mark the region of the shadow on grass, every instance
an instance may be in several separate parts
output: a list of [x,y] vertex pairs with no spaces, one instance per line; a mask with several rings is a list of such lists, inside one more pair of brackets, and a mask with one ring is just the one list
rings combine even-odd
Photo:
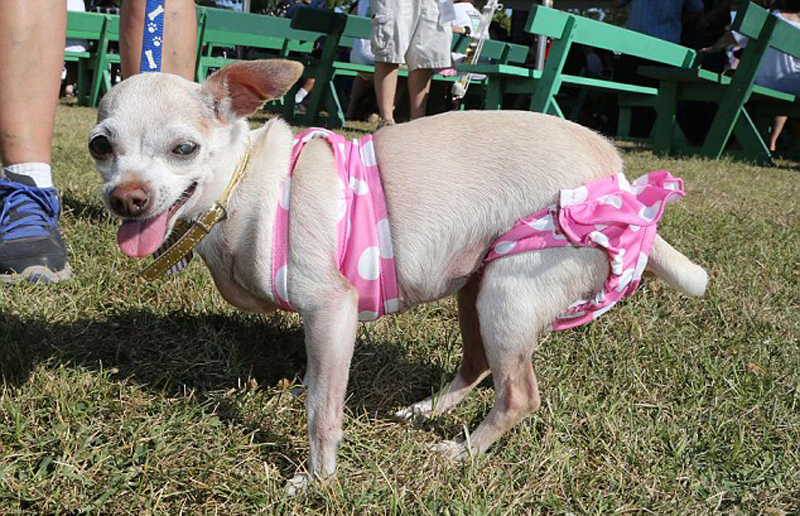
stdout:
[[[6,385],[21,386],[40,363],[76,366],[92,370],[114,371],[117,378],[124,378],[157,395],[182,396],[191,390],[200,401],[214,401],[207,405],[220,417],[248,427],[253,426],[252,417],[246,417],[238,403],[220,402],[224,391],[246,387],[249,379],[255,380],[261,388],[274,387],[280,383],[301,378],[305,368],[305,354],[302,331],[296,325],[292,327],[282,317],[260,318],[245,313],[232,316],[191,314],[178,311],[163,315],[144,310],[123,310],[97,319],[82,319],[68,323],[54,323],[21,317],[6,309],[0,316],[0,372]],[[398,407],[425,396],[449,373],[434,364],[422,362],[420,358],[409,356],[398,342],[362,342],[356,348],[347,405],[353,413],[370,413],[382,418]],[[276,444],[284,440],[268,433],[257,437]],[[281,452],[292,458],[295,453],[288,444]]]
[[87,203],[71,195],[67,190],[62,197],[62,202],[65,209],[70,211],[73,217],[95,222],[105,222],[113,218],[103,205],[99,201],[96,203]]

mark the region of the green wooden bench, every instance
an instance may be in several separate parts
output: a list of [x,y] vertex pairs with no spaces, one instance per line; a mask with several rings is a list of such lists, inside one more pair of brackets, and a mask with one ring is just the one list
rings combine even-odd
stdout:
[[[645,67],[639,68],[642,74],[659,80],[665,108],[658,112],[655,129],[655,151],[665,154],[696,154],[715,159],[726,152],[734,157],[761,163],[771,163],[772,157],[764,138],[768,129],[759,130],[758,121],[776,115],[800,115],[800,100],[790,94],[755,85],[756,73],[764,55],[769,47],[800,58],[800,30],[754,3],[741,1],[731,29],[750,38],[733,78],[699,69],[689,70],[668,70]],[[685,100],[713,102],[718,104],[718,109],[701,148],[692,148],[680,140],[674,110],[676,103]],[[737,139],[740,149],[726,150],[732,134]]]
[[[351,48],[354,39],[370,39],[372,27],[370,18],[331,12],[307,9],[298,9],[292,17],[292,28],[325,33],[326,37],[319,58],[306,60],[306,76],[316,78],[315,86],[309,95],[306,112],[294,114],[293,94],[287,95],[285,117],[300,124],[309,125],[321,125],[333,128],[342,127],[345,123],[344,114],[333,81],[338,77],[353,77],[361,73],[374,73],[374,66],[341,61],[337,59],[341,50]],[[523,62],[527,53],[526,47],[487,40],[483,46],[482,56],[508,62]],[[453,40],[452,51],[464,53],[472,40],[468,37],[456,36]],[[433,74],[432,79],[437,82],[452,83],[459,80],[459,76]],[[470,92],[481,91],[483,87],[483,80],[475,80],[470,88]],[[407,77],[407,70],[401,69],[398,75]],[[322,109],[328,113],[327,118],[321,115]]]
[[313,49],[314,43],[322,34],[292,28],[290,19],[211,8],[204,8],[199,11],[198,22],[198,53],[196,71],[197,80],[201,81],[205,79],[210,69],[217,68],[236,62],[238,58],[214,56],[215,50],[225,47],[230,48],[238,46],[250,47],[249,57],[254,58],[290,57],[295,54],[309,54]]
[[458,69],[488,75],[486,108],[500,109],[503,97],[509,94],[531,94],[529,110],[566,118],[557,97],[564,86],[611,92],[620,97],[620,129],[617,136],[626,137],[629,133],[631,108],[635,106],[655,107],[659,94],[658,88],[598,78],[586,77],[563,73],[563,69],[573,44],[580,44],[652,61],[668,66],[686,68],[694,66],[696,55],[694,50],[630,30],[554,9],[533,5],[525,27],[528,33],[552,39],[552,45],[543,69],[539,70],[506,64],[484,65],[460,65]]
[[120,63],[120,55],[110,51],[110,44],[119,42],[119,15],[101,15],[106,17],[105,31],[94,52],[88,64],[92,79],[88,97],[86,101],[87,105],[96,108],[102,95],[110,90],[113,84],[111,73],[111,65]]
[[[480,62],[474,66],[486,66],[495,69],[499,67],[524,65],[530,49],[526,46],[486,39],[483,44],[480,56]],[[484,109],[494,108],[497,100],[489,97],[489,81],[485,78],[471,81],[470,92],[474,88],[480,91],[481,105]],[[453,40],[452,51],[461,54],[466,54],[470,46],[474,44],[476,40],[463,34],[454,35]],[[455,66],[460,73],[470,73],[461,68],[469,66],[465,63]]]
[[108,35],[109,27],[113,22],[113,16],[92,13],[68,11],[67,18],[66,38],[71,39],[80,39],[86,41],[87,47],[86,51],[65,51],[65,61],[78,63],[77,87],[76,96],[81,105],[94,105],[91,100],[98,74],[97,71],[98,55],[108,49]]

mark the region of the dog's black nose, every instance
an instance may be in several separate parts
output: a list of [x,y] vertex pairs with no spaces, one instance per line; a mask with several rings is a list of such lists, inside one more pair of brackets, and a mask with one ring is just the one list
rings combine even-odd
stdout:
[[147,209],[149,202],[149,196],[147,190],[143,184],[139,183],[130,183],[118,186],[111,192],[109,199],[109,203],[112,210],[117,214],[124,217],[136,217],[141,215]]

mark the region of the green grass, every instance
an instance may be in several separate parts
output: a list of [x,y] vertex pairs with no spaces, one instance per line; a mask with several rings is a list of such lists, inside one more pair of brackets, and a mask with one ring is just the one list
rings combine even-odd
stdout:
[[352,369],[338,479],[295,500],[284,497],[281,487],[308,455],[303,400],[289,394],[305,368],[302,334],[296,315],[260,317],[236,311],[219,297],[206,270],[198,263],[177,277],[148,284],[135,279],[140,263],[124,257],[115,246],[116,223],[105,214],[98,197],[100,183],[84,145],[95,111],[61,105],[55,137],[55,169],[64,200],[63,227],[76,277],[63,285],[13,285],[0,290],[0,515],[154,514],[393,514],[468,515],[491,514],[760,514],[772,516],[800,513],[800,236],[800,165],[788,161],[774,169],[724,161],[662,159],[638,147],[625,148],[629,178],[654,169],[667,169],[687,181],[687,199],[669,207],[659,230],[671,243],[709,270],[711,281],[706,297],[689,300],[652,279],[633,297],[589,327],[544,336],[533,358],[544,400],[540,411],[509,432],[486,456],[465,465],[448,465],[426,450],[431,443],[458,436],[481,421],[494,400],[491,385],[487,382],[452,413],[418,428],[389,422],[388,414],[447,382],[461,360],[454,301],[445,300],[361,328]]

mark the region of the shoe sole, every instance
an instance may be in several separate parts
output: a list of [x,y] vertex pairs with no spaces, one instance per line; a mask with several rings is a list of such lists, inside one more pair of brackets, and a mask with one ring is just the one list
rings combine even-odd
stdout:
[[54,271],[44,266],[37,265],[28,267],[20,273],[0,275],[0,283],[11,284],[24,282],[33,283],[55,283],[65,281],[72,277],[72,271],[70,265],[66,264],[64,268],[60,271]]

